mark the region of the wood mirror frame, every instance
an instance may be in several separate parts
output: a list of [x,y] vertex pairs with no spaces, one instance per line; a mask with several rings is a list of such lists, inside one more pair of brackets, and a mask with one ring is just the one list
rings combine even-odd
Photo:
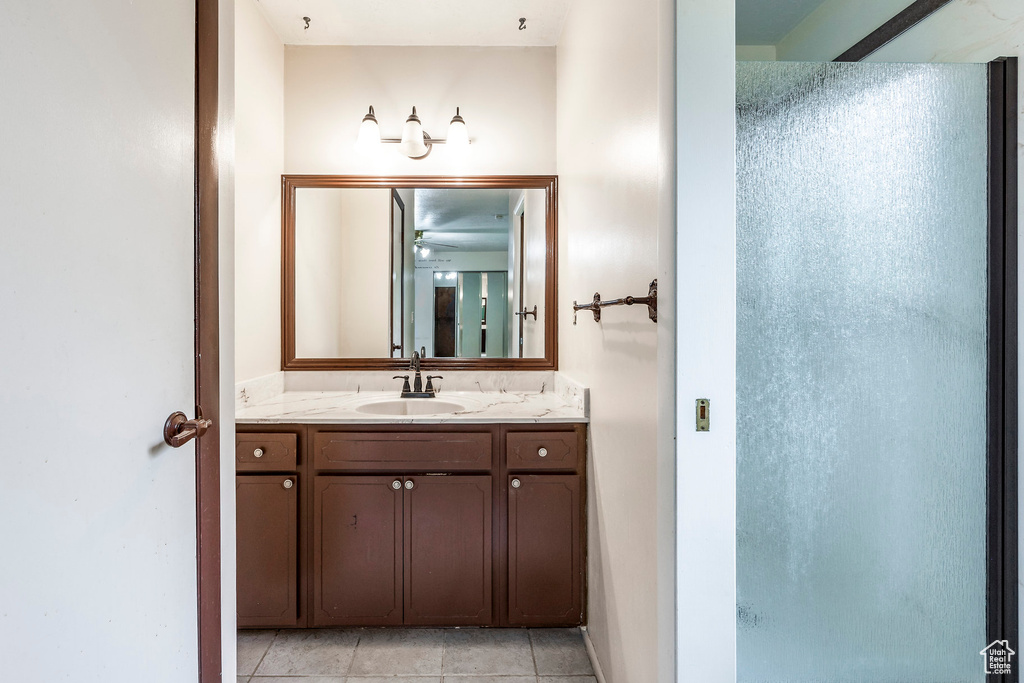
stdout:
[[537,371],[557,369],[558,314],[557,309],[557,176],[366,176],[282,175],[282,370],[302,371],[363,370],[406,370],[410,364],[410,358],[297,358],[295,331],[295,201],[297,188],[417,188],[544,189],[546,198],[545,309],[545,357],[538,358],[428,358],[429,370],[508,370]]

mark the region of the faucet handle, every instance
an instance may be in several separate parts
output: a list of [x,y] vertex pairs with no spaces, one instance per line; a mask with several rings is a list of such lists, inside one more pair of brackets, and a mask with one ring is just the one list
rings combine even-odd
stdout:
[[426,378],[427,382],[425,389],[426,393],[436,393],[436,391],[432,384],[432,379],[443,379],[443,376],[429,376],[429,374]]
[[411,392],[409,381],[409,375],[405,375],[403,376],[394,376],[393,379],[404,379],[403,389],[402,390],[403,394]]

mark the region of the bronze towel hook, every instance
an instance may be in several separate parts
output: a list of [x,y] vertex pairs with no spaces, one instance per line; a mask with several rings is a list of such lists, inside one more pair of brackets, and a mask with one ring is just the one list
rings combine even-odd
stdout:
[[574,316],[573,325],[577,324],[576,314],[579,310],[588,310],[593,313],[595,322],[601,322],[601,309],[605,307],[624,305],[631,306],[635,304],[647,304],[649,317],[652,322],[657,322],[657,278],[650,283],[648,296],[644,297],[636,297],[630,296],[606,301],[602,301],[599,293],[595,293],[592,303],[581,305],[573,301]]

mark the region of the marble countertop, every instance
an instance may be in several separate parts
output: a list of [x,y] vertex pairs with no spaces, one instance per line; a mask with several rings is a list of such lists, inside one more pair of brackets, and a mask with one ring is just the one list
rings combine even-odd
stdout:
[[356,423],[369,424],[506,423],[576,423],[589,421],[583,405],[553,391],[443,391],[434,399],[412,399],[425,405],[431,401],[456,403],[464,407],[462,411],[424,415],[383,415],[359,411],[373,403],[399,400],[398,391],[284,391],[258,401],[250,401],[236,409],[236,422],[243,424],[269,424],[292,423],[338,424]]

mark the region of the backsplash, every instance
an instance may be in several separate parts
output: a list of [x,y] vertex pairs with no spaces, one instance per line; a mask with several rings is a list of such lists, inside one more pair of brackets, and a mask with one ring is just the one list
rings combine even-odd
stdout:
[[[284,392],[393,392],[397,395],[401,388],[401,381],[393,379],[395,372],[357,372],[303,371],[299,372],[279,372],[238,383],[235,388],[236,408],[255,405],[271,399]],[[479,392],[552,393],[589,417],[589,390],[562,373],[550,371],[534,372],[516,372],[444,371],[442,380],[435,381],[440,396],[446,391]],[[403,375],[412,373],[402,370]],[[426,369],[423,374],[430,374]]]
[[235,403],[236,409],[260,403],[284,392],[285,380],[285,372],[278,371],[274,373],[235,384]]

